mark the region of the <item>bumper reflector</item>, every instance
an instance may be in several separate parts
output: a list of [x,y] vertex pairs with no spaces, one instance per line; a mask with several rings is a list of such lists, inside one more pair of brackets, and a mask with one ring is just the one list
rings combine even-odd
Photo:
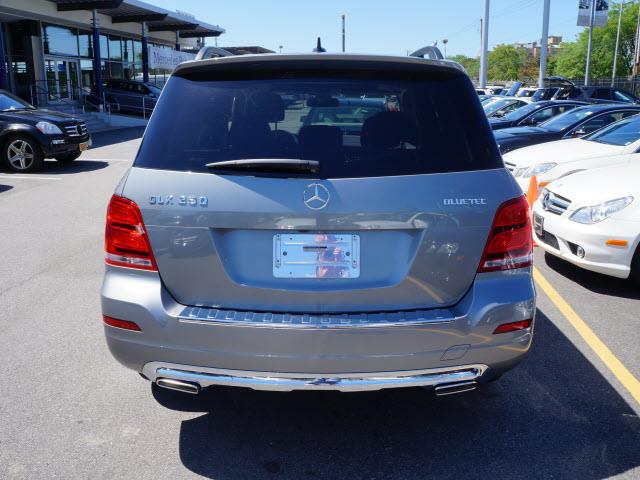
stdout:
[[138,332],[142,331],[140,327],[136,323],[129,321],[117,319],[107,316],[103,315],[103,320],[106,325],[117,328],[134,331],[138,331]]
[[507,323],[500,325],[494,330],[493,334],[497,334],[511,332],[526,329],[531,327],[532,322],[531,318],[527,320],[520,321]]

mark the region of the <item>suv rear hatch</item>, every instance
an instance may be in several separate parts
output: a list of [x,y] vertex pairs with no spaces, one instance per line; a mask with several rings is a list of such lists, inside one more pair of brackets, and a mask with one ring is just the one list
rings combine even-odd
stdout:
[[134,166],[122,194],[139,204],[163,283],[176,300],[185,305],[268,312],[382,312],[443,307],[456,303],[473,283],[497,206],[518,194],[517,186],[503,167],[490,130],[469,79],[458,70],[415,59],[399,64],[322,56],[322,61],[257,61],[251,70],[241,63],[211,64],[178,70],[168,82],[150,122]]

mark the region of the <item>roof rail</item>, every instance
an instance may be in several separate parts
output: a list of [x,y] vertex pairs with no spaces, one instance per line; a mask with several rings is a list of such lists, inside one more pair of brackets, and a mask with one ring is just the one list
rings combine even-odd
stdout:
[[221,48],[212,46],[205,46],[200,49],[195,58],[195,60],[202,60],[212,58],[224,57],[228,56],[232,56],[234,55],[230,52]]
[[435,46],[426,46],[419,49],[410,54],[410,56],[415,57],[425,58],[435,60],[440,60],[444,59],[444,58],[440,50]]

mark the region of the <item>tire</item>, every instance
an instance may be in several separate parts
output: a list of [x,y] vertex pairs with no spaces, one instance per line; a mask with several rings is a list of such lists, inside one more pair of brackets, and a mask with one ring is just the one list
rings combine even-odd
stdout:
[[70,163],[79,158],[82,152],[78,151],[61,155],[55,156],[55,160],[61,163]]
[[5,164],[11,171],[21,173],[28,173],[41,169],[44,163],[42,151],[36,140],[26,135],[15,135],[7,139],[2,146],[2,158]]
[[640,244],[637,248],[635,253],[631,262],[631,266],[630,279],[634,282],[636,286],[640,288]]

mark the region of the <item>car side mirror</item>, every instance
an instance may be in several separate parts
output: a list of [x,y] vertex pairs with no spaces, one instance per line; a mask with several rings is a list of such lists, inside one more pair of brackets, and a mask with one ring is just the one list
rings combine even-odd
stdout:
[[584,128],[579,128],[578,130],[574,130],[571,135],[573,137],[580,137],[585,135],[588,133],[590,133]]
[[525,119],[522,123],[523,125],[534,126],[538,124],[538,122],[532,117]]

